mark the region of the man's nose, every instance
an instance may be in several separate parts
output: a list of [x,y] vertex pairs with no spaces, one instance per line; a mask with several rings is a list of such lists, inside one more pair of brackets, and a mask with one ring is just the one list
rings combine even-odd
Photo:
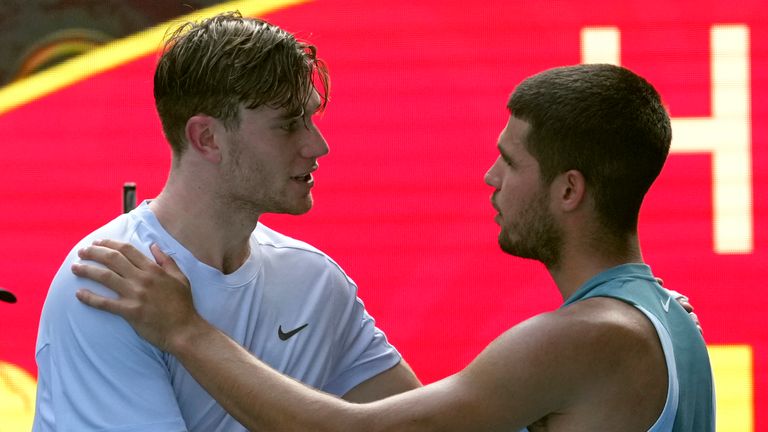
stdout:
[[329,153],[329,147],[321,132],[315,127],[311,127],[309,131],[311,135],[301,150],[301,155],[306,158],[319,158]]
[[498,157],[494,163],[493,163],[484,176],[484,182],[488,185],[497,189],[499,184],[499,178],[496,172],[495,168],[498,163],[499,159]]

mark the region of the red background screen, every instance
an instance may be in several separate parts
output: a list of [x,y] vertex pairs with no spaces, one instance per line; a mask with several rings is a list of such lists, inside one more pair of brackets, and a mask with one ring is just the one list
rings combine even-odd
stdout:
[[[537,313],[558,307],[561,299],[542,265],[502,254],[496,242],[498,232],[483,175],[496,156],[495,141],[507,118],[506,99],[519,81],[546,68],[585,61],[583,49],[593,46],[588,37],[599,28],[619,37],[620,63],[645,77],[659,89],[673,119],[673,150],[661,175],[649,193],[641,213],[640,234],[645,260],[669,287],[689,295],[697,311],[709,346],[717,351],[718,415],[735,430],[768,430],[768,329],[762,320],[768,304],[763,278],[768,266],[768,19],[768,8],[763,1],[530,1],[526,2],[368,1],[319,0],[269,13],[266,18],[316,45],[332,74],[331,103],[318,122],[332,150],[316,172],[315,208],[301,217],[265,215],[263,223],[319,247],[337,261],[357,283],[368,309],[425,383],[459,371],[502,331]],[[35,376],[34,349],[39,314],[50,281],[67,252],[79,239],[121,212],[121,184],[136,181],[140,200],[154,197],[162,187],[171,159],[154,110],[151,87],[155,52],[62,88],[0,114],[0,285],[20,297],[16,305],[0,304],[0,359]]]

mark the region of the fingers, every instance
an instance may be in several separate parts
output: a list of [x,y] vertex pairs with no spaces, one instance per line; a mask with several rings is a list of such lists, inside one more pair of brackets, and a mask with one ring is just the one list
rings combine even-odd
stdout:
[[127,276],[137,267],[131,262],[120,252],[110,248],[96,245],[96,244],[82,248],[78,252],[78,257],[83,260],[93,261],[103,265],[108,269],[120,276]]
[[[663,289],[667,290],[670,296],[681,305],[695,324],[702,335],[703,333],[703,329],[700,322],[698,316],[694,312],[694,307],[689,301],[687,296],[676,291],[665,288]],[[661,283],[657,277],[657,280]]]
[[107,269],[93,265],[76,263],[71,265],[71,271],[77,276],[89,279],[99,283],[115,292],[121,296],[125,295],[123,279],[120,275],[110,269]]
[[136,267],[142,269],[147,269],[155,264],[150,259],[131,244],[109,239],[103,239],[101,240],[97,240],[93,242],[94,245],[110,249],[119,253],[124,257],[132,264]]
[[150,247],[150,250],[157,263],[172,276],[188,285],[188,281],[184,274],[180,269],[174,260],[169,256],[164,253],[157,244],[153,243]]
[[71,266],[71,270],[75,275],[93,280],[118,293],[121,297],[131,294],[131,290],[129,286],[129,280],[139,280],[144,269],[151,269],[160,270],[156,264],[137,249],[133,245],[113,240],[97,240],[90,246],[84,247],[78,251],[79,258],[101,264],[106,268],[84,263],[76,263]]
[[687,296],[677,291],[666,288],[663,289],[666,289],[670,296],[671,296],[676,300],[679,302],[688,302],[688,299],[689,300]]
[[694,309],[692,305],[691,305],[687,296],[676,291],[671,289],[665,288],[670,296],[682,306],[687,312],[691,313]]
[[675,300],[677,300],[679,304],[683,307],[685,311],[689,313],[693,313],[694,309],[692,305],[684,298],[679,298]]
[[98,295],[88,290],[81,289],[76,292],[76,297],[83,303],[91,307],[112,313],[122,315],[123,310],[120,303],[118,301]]
[[164,253],[156,243],[154,243],[150,246],[150,250],[158,265],[162,267],[167,270],[171,270],[180,271],[174,260],[169,256]]
[[698,317],[695,313],[691,312],[689,312],[689,316],[694,322],[698,329],[701,334],[703,334],[703,328],[700,322]]

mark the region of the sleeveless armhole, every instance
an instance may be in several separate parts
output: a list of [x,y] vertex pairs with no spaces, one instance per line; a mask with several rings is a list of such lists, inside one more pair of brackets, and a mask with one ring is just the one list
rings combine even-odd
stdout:
[[661,432],[672,431],[677,411],[679,395],[679,384],[677,378],[676,363],[674,355],[671,337],[666,329],[658,319],[657,317],[645,309],[637,305],[632,305],[644,313],[654,326],[661,343],[668,371],[668,389],[666,401],[662,413],[648,432]]

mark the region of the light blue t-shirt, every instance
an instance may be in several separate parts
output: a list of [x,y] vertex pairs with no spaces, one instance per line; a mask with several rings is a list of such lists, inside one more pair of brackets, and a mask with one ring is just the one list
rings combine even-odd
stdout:
[[122,318],[83,305],[74,297],[75,290],[85,287],[99,294],[115,297],[114,293],[91,281],[75,277],[70,270],[71,263],[78,261],[76,251],[96,239],[107,238],[130,242],[150,257],[149,246],[154,242],[175,260],[191,282],[194,303],[201,315],[255,355],[279,371],[332,394],[342,395],[361,383],[398,364],[401,358],[367,313],[356,294],[357,286],[327,255],[304,243],[287,237],[259,224],[250,238],[251,256],[237,271],[226,275],[199,261],[164,230],[145,202],[131,213],[119,217],[82,240],[69,254],[52,282],[42,313],[36,349],[39,376],[34,431],[139,431],[143,432],[206,431],[242,431],[246,430],[208,395],[175,358],[157,349],[140,337]]

